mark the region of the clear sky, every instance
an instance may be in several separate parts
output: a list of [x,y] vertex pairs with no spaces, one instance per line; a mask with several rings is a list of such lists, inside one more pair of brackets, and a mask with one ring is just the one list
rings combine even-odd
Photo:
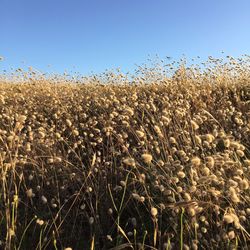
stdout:
[[[44,72],[49,71],[62,72],[66,70],[78,71],[83,74],[94,72],[102,72],[106,69],[121,67],[123,71],[132,70],[136,64],[144,63],[149,57],[157,54],[162,58],[168,55],[178,59],[184,53],[188,59],[194,56],[200,56],[205,58],[210,55],[218,57],[223,49],[227,55],[238,56],[245,54],[250,54],[250,0],[245,0],[0,0],[0,55],[5,58],[0,64],[0,72],[4,69],[9,70],[11,66],[15,68],[32,66]],[[47,65],[51,65],[50,70]]]

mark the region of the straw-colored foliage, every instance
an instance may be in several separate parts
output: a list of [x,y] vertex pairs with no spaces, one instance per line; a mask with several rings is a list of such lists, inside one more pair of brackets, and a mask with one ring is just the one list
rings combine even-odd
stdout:
[[202,71],[196,68],[180,68],[173,77],[167,77],[150,69],[145,70],[142,76],[129,80],[121,75],[86,78],[79,82],[65,78],[23,78],[22,83],[10,83],[2,77],[0,87],[0,249],[107,249],[115,247],[119,249],[228,249],[247,249],[250,245],[250,80],[249,60],[229,58],[228,64],[222,64],[219,60],[211,59],[213,65]]

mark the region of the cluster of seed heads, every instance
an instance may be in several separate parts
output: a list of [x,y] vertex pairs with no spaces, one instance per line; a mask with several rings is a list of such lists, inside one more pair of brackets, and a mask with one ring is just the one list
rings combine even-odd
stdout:
[[[216,249],[220,243],[241,244],[241,248],[249,238],[250,224],[250,155],[249,151],[250,131],[250,88],[249,84],[250,74],[247,62],[229,58],[229,63],[218,68],[219,60],[211,60],[217,67],[209,67],[205,71],[198,68],[180,68],[172,78],[162,75],[158,76],[150,69],[144,69],[142,73],[143,77],[134,77],[131,82],[123,75],[110,74],[85,78],[83,84],[66,80],[57,76],[51,79],[39,78],[14,84],[0,81],[0,161],[2,181],[0,185],[4,204],[1,208],[1,215],[6,215],[10,211],[19,218],[15,209],[21,209],[20,218],[25,218],[23,225],[9,223],[6,238],[11,239],[17,232],[33,226],[30,222],[36,213],[40,215],[36,223],[50,239],[73,237],[63,245],[80,240],[83,234],[89,237],[88,242],[96,240],[95,235],[107,241],[106,249],[114,247],[121,237],[125,242],[136,240],[142,243],[144,235],[148,245],[159,244],[159,247],[178,248],[180,229],[180,218],[182,218],[182,231],[184,235],[183,249]],[[72,233],[66,232],[72,224]],[[157,244],[153,239],[157,237]]]

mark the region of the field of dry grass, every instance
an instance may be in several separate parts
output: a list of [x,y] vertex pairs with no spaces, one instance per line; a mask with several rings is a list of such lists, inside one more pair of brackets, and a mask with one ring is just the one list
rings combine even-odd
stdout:
[[216,60],[216,66],[201,72],[196,69],[181,68],[172,78],[161,76],[150,81],[149,70],[144,76],[129,83],[123,78],[116,75],[103,79],[94,76],[87,83],[82,84],[61,78],[47,79],[27,79],[20,83],[9,83],[2,77],[0,87],[0,249],[167,249],[250,249],[250,69],[248,60],[235,60],[231,58],[225,66]]

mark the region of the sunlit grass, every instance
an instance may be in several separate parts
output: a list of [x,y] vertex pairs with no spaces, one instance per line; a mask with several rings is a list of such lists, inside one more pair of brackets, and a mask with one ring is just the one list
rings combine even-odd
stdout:
[[226,249],[247,249],[250,244],[250,112],[250,78],[249,57],[238,59],[229,57],[227,63],[223,63],[218,59],[210,59],[203,70],[196,67],[180,67],[173,76],[166,76],[167,72],[145,67],[141,69],[141,74],[129,79],[121,74],[110,74],[75,80],[56,76],[52,77],[38,76],[31,72],[21,73],[15,82],[2,75],[0,85],[0,239],[1,249],[106,249],[114,247],[137,249]]

